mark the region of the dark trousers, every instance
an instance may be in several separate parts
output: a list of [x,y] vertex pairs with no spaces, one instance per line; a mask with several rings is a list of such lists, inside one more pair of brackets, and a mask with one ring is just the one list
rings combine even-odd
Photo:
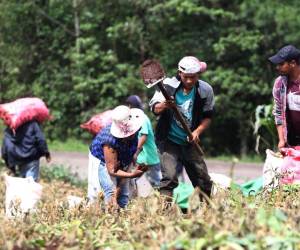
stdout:
[[300,136],[296,136],[288,135],[288,145],[291,146],[300,146]]
[[168,140],[160,149],[160,153],[161,167],[162,177],[160,185],[160,193],[166,195],[171,196],[174,190],[178,185],[178,180],[176,168],[178,162],[181,162],[185,169],[194,187],[199,187],[201,191],[210,196],[212,186],[212,182],[208,174],[207,167],[202,157],[198,152],[193,145],[179,145]]

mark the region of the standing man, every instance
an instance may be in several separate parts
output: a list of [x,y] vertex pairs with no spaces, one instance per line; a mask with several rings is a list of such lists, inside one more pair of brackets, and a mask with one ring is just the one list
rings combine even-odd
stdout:
[[25,178],[31,176],[37,182],[39,178],[40,157],[45,156],[48,163],[51,161],[51,157],[48,148],[45,137],[42,131],[38,122],[34,120],[26,123],[16,129],[15,134],[9,127],[5,129],[2,147],[2,157],[5,161],[6,165],[12,172],[16,173],[16,168],[17,166],[21,176]]
[[292,45],[287,45],[280,49],[276,54],[269,58],[269,61],[275,65],[280,76],[275,81],[273,88],[274,107],[273,114],[275,117],[275,122],[277,129],[279,141],[278,146],[279,150],[284,147],[289,146],[300,146],[300,61],[300,51]]
[[[199,61],[196,57],[190,56],[186,56],[181,59],[178,64],[178,76],[171,78],[166,78],[163,83],[170,96],[174,96],[174,101],[166,101],[161,92],[157,90],[150,102],[150,107],[154,114],[159,116],[155,134],[158,147],[160,152],[162,177],[160,189],[161,193],[168,196],[172,196],[174,190],[178,184],[178,180],[176,170],[177,163],[179,162],[184,166],[189,177],[194,187],[199,187],[201,191],[210,197],[212,182],[208,174],[207,167],[202,157],[196,149],[193,143],[199,143],[200,136],[210,125],[213,112],[214,102],[214,96],[212,87],[207,83],[199,79],[199,74],[206,70],[206,63]],[[189,141],[187,132],[184,130],[181,124],[176,118],[172,109],[175,104],[185,118],[192,132],[193,139]]]

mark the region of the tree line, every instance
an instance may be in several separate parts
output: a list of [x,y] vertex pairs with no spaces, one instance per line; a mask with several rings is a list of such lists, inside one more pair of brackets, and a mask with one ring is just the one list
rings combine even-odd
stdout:
[[89,135],[78,126],[95,114],[120,104],[129,94],[138,94],[146,104],[153,93],[153,89],[146,89],[139,75],[139,66],[146,58],[157,58],[165,68],[168,76],[176,74],[177,64],[182,56],[193,55],[208,63],[208,70],[200,77],[213,85],[216,102],[216,113],[211,127],[202,140],[206,152],[214,155],[228,153],[245,154],[254,150],[255,138],[253,131],[255,109],[259,105],[272,103],[271,89],[276,72],[267,61],[268,57],[276,52],[283,45],[290,43],[298,46],[300,37],[300,7],[296,0],[281,1],[277,0],[229,0],[115,0],[111,1],[73,0],[62,1],[56,0],[1,0],[0,5],[0,97],[1,104],[25,96],[37,96],[43,99],[51,110],[54,120],[45,124],[45,132],[49,138],[76,137],[82,139],[90,139]]

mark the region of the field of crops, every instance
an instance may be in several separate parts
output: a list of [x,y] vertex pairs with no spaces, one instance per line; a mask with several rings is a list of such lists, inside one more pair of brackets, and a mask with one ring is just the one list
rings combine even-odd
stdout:
[[[139,198],[132,201],[128,208],[119,212],[105,212],[102,198],[94,205],[87,206],[84,202],[77,207],[69,208],[66,202],[66,195],[85,196],[85,187],[69,180],[64,179],[62,175],[54,175],[48,172],[41,181],[44,188],[42,199],[35,214],[28,215],[21,219],[9,219],[5,217],[4,205],[5,191],[4,181],[0,181],[0,195],[1,199],[0,216],[1,225],[0,230],[0,249],[113,249],[266,249],[300,249],[300,186],[291,186],[277,189],[270,192],[265,191],[254,197],[245,197],[237,190],[225,190],[218,193],[208,202],[199,202],[198,195],[194,194],[190,200],[190,208],[187,214],[182,214],[176,205],[168,208],[164,208],[164,200],[156,193],[147,198]],[[51,182],[49,176],[53,178]]]

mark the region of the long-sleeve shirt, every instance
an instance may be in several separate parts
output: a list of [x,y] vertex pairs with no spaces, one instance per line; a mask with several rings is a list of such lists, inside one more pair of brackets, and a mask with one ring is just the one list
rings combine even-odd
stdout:
[[5,128],[2,149],[2,157],[5,161],[8,166],[13,166],[27,163],[34,160],[38,160],[40,157],[49,155],[49,152],[45,137],[37,121],[31,121],[24,124],[17,129],[15,134],[10,128]]
[[279,76],[275,81],[274,83],[273,90],[274,106],[273,110],[273,114],[275,118],[275,124],[277,125],[281,125],[283,126],[284,136],[284,140],[287,141],[287,125],[286,118],[287,98],[287,84],[288,82],[287,77],[283,76]]

